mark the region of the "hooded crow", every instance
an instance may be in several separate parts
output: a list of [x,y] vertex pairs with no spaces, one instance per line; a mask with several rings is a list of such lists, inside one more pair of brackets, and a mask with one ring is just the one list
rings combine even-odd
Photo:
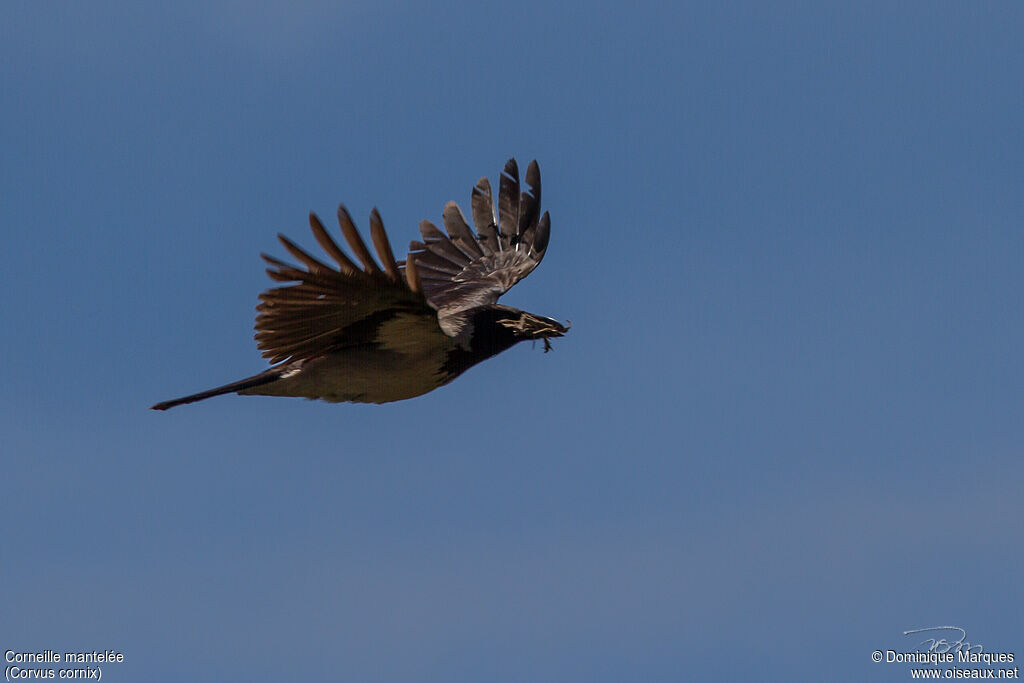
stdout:
[[473,189],[471,203],[475,235],[456,203],[448,202],[442,214],[447,236],[428,220],[420,222],[421,241],[412,241],[407,259],[396,262],[377,209],[370,214],[370,233],[380,264],[374,259],[343,204],[337,212],[341,231],[356,260],[344,253],[314,213],[308,218],[315,239],[335,264],[327,265],[281,234],[277,236],[287,251],[305,267],[298,267],[262,253],[271,279],[288,284],[261,293],[255,327],[258,347],[274,366],[264,372],[226,385],[151,406],[158,411],[228,393],[299,397],[337,402],[385,403],[416,397],[448,383],[474,365],[522,341],[540,339],[549,351],[551,338],[563,336],[569,329],[555,320],[496,303],[500,296],[535,269],[544,257],[551,225],[548,213],[540,214],[541,183],[537,161],[531,162],[524,177],[528,189],[521,194],[517,161],[510,159],[500,177],[497,215],[488,178],[481,178]]

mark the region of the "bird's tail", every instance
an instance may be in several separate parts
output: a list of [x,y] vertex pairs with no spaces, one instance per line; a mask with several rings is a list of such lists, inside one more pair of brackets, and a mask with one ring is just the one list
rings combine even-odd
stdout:
[[166,410],[176,406],[195,402],[220,395],[237,392],[276,381],[281,377],[283,371],[279,368],[272,368],[260,374],[215,388],[183,397],[158,403],[152,406],[152,410]]

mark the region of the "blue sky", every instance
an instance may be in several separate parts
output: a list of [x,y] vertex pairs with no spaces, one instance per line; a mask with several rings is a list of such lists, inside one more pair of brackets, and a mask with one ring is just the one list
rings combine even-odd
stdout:
[[[646,680],[906,680],[909,666],[871,663],[872,650],[913,648],[903,630],[953,623],[990,651],[1022,651],[1024,320],[1023,6],[1014,2],[595,4],[298,3],[4,3],[0,11],[0,205],[4,380],[0,385],[2,450],[0,648],[123,651],[127,662],[103,669],[108,680],[597,681]],[[553,233],[544,264],[502,301],[575,324],[550,355],[522,344],[425,397],[380,407],[232,396],[157,414],[150,404],[252,374],[265,366],[251,337],[256,294],[269,285],[258,252],[280,253],[277,231],[311,247],[306,212],[329,218],[343,201],[365,231],[370,208],[379,207],[394,244],[403,245],[452,198],[464,206],[481,174],[495,180],[507,157],[539,160]]]

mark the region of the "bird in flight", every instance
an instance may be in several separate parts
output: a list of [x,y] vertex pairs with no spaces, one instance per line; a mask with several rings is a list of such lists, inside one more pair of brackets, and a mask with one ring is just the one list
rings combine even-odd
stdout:
[[305,267],[298,267],[262,253],[270,278],[285,284],[261,293],[255,327],[258,347],[274,366],[262,373],[219,387],[151,406],[158,411],[228,393],[311,398],[335,402],[383,403],[417,397],[450,382],[472,366],[526,340],[542,340],[547,351],[552,337],[562,337],[569,329],[555,320],[496,303],[500,296],[535,269],[545,255],[550,229],[549,213],[540,214],[541,184],[537,161],[530,162],[524,177],[528,189],[520,193],[519,169],[514,159],[509,159],[500,178],[496,215],[489,180],[482,177],[473,189],[471,203],[475,235],[457,205],[450,201],[443,210],[444,234],[429,220],[420,222],[421,241],[413,241],[405,261],[396,261],[377,209],[370,213],[370,233],[380,264],[374,259],[343,204],[337,212],[341,231],[356,260],[344,253],[314,213],[308,218],[315,239],[334,264],[316,258],[283,235],[277,235],[287,251]]

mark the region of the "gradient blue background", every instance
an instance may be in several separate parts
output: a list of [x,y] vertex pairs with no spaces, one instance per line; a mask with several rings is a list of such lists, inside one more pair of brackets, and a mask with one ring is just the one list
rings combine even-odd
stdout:
[[[302,2],[4,3],[0,9],[1,301],[0,649],[120,649],[128,661],[103,669],[107,681],[349,681],[908,680],[908,666],[870,662],[873,649],[913,649],[904,629],[955,623],[989,651],[1023,651],[1024,311],[1024,41],[1024,4],[1012,2],[598,4]],[[257,293],[269,285],[258,252],[280,253],[279,230],[312,247],[306,212],[330,218],[343,200],[362,228],[375,205],[399,247],[452,198],[467,206],[471,187],[485,173],[494,181],[507,157],[539,160],[554,228],[545,263],[502,301],[575,323],[551,355],[522,344],[426,397],[379,407],[231,396],[158,414],[151,403],[246,376],[264,368],[250,330]]]

